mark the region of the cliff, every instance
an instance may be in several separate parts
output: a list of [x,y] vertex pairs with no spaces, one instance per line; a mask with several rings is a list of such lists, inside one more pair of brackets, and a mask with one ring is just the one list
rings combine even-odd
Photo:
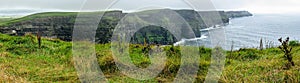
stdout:
[[[35,34],[39,31],[41,32],[43,37],[53,38],[57,38],[66,41],[72,41],[72,31],[76,17],[78,13],[76,12],[49,12],[47,13],[40,13],[31,15],[16,19],[0,23],[0,32],[2,33],[21,36],[27,33]],[[201,35],[200,30],[214,25],[220,25],[225,24],[229,22],[229,18],[248,16],[248,15],[245,11],[240,12],[234,11],[236,12],[213,11],[200,12],[192,10],[173,10],[184,18],[190,25],[195,33],[196,37],[200,37]],[[135,43],[139,43],[162,44],[172,44],[176,42],[181,39],[175,39],[172,34],[163,28],[158,26],[150,26],[144,30],[140,30],[140,31],[148,34],[144,34],[136,35],[131,39]],[[96,43],[106,43],[110,42],[113,31],[115,27],[118,23],[127,13],[123,13],[122,11],[107,11],[104,15],[99,24],[98,28],[96,32]],[[205,24],[204,23],[201,17],[198,13],[206,14],[210,12],[219,12],[221,16],[222,22],[217,23]],[[145,39],[147,42],[141,41]],[[139,34],[140,32],[135,33]],[[89,18],[92,19],[94,18]]]

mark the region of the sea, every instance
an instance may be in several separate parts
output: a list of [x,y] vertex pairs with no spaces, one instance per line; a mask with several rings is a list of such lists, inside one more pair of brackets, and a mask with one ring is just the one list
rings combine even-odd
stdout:
[[294,40],[299,41],[300,39],[300,15],[294,15],[288,14],[290,15],[282,14],[254,14],[254,16],[248,17],[237,18],[231,19],[228,25],[224,26],[212,27],[205,29],[201,30],[201,34],[203,35],[199,38],[191,39],[183,39],[180,41],[174,44],[175,45],[185,45],[202,46],[211,47],[220,46],[227,50],[231,50],[232,49],[237,50],[241,48],[258,48],[260,45],[261,38],[264,48],[275,47],[281,44],[277,40],[282,37],[284,39],[288,37],[291,39],[289,40]]

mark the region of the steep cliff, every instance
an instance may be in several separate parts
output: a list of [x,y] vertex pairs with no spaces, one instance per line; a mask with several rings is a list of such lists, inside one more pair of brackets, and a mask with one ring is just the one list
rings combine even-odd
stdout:
[[[49,12],[47,13],[39,13],[16,19],[0,23],[0,32],[2,33],[21,36],[27,33],[36,34],[38,31],[41,32],[43,37],[56,38],[67,41],[72,41],[72,33],[76,17],[78,13],[76,12]],[[229,22],[229,18],[247,16],[249,15],[244,12],[241,13],[237,12],[211,11],[199,12],[192,10],[173,10],[184,18],[189,24],[192,28],[197,38],[201,36],[200,29],[206,28],[214,25],[225,24]],[[110,42],[112,34],[114,29],[118,23],[127,13],[123,13],[122,11],[107,11],[104,15],[99,24],[96,35],[96,42],[101,43],[106,43]],[[156,26],[149,26],[144,30],[139,31],[144,32],[151,35],[137,35],[131,40],[136,40],[135,43],[145,43],[142,40],[146,39],[148,43],[159,44],[171,44],[181,39],[175,39],[168,31],[163,29]],[[208,13],[210,12],[219,12],[221,16],[222,22],[209,24],[204,24],[204,23],[201,17],[198,13]],[[151,30],[151,27],[156,28]],[[139,34],[139,32],[135,33]]]

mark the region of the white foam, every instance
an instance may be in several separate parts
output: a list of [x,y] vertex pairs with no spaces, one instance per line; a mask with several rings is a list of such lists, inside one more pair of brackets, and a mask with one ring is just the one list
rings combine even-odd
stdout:
[[179,41],[173,44],[175,46],[182,45],[183,44],[187,41],[194,41],[206,39],[209,37],[205,35],[202,35],[201,37],[189,39],[182,39]]
[[223,28],[223,27],[219,25],[216,25],[211,27],[199,30],[202,32],[205,31],[210,31],[211,30]]
[[[207,35],[209,34],[202,34],[201,37],[194,38],[190,39],[182,39],[179,41],[173,44],[175,46],[176,46],[180,45],[185,44],[186,41],[194,41],[206,39],[209,37]],[[225,27],[223,27],[219,25],[217,25],[204,29],[199,30],[202,32],[203,32],[212,30],[224,28]]]

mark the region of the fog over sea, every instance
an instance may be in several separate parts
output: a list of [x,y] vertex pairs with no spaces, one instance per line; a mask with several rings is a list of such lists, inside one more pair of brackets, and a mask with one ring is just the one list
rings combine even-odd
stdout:
[[210,42],[211,38],[210,35],[213,34],[219,34],[214,32],[217,30],[221,30],[220,31],[224,30],[226,35],[223,36],[226,38],[226,42],[225,46],[227,50],[231,48],[232,43],[233,43],[234,49],[245,48],[255,48],[259,47],[261,37],[263,40],[264,46],[264,48],[267,42],[271,43],[272,46],[278,46],[279,44],[278,39],[281,37],[285,38],[289,36],[291,40],[300,40],[300,15],[291,15],[269,14],[255,14],[255,15],[251,17],[247,17],[231,19],[229,25],[213,29],[205,30],[202,31],[202,37],[193,39],[185,40],[176,43],[174,44],[193,45],[211,47],[211,43]]

